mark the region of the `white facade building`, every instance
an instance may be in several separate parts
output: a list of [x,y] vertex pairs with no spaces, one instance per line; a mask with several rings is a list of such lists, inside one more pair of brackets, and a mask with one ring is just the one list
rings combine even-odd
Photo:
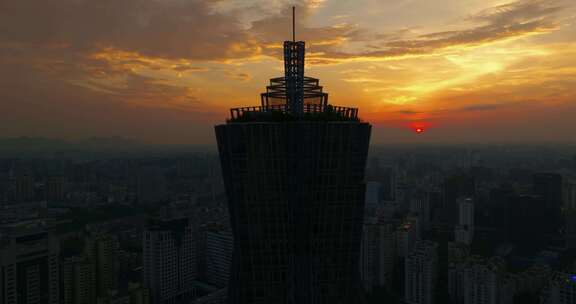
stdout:
[[154,219],[149,222],[143,236],[143,249],[144,287],[150,290],[151,300],[151,304],[170,304],[175,303],[180,299],[185,299],[191,297],[194,291],[193,282],[196,278],[197,274],[196,259],[196,249],[193,239],[192,226],[189,218],[179,218],[177,219]]

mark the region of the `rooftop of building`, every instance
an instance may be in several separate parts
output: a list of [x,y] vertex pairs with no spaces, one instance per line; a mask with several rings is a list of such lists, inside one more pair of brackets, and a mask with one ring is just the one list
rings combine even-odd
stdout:
[[[261,94],[261,105],[235,108],[230,109],[230,118],[226,121],[230,123],[261,122],[315,121],[359,121],[357,108],[336,106],[328,104],[328,95],[320,84],[318,79],[304,76],[305,62],[305,41],[295,41],[295,22],[293,22],[293,37],[292,41],[285,41],[283,46],[284,54],[284,76],[270,79],[270,83],[266,88],[266,92]],[[293,7],[293,21],[295,12]]]
[[296,115],[290,112],[287,106],[282,105],[270,107],[262,106],[235,108],[230,110],[232,116],[226,121],[230,123],[249,122],[277,122],[300,121],[352,121],[357,122],[361,120],[357,117],[358,110],[354,108],[350,108],[327,105],[326,106],[308,105],[304,105],[304,113],[301,115]]

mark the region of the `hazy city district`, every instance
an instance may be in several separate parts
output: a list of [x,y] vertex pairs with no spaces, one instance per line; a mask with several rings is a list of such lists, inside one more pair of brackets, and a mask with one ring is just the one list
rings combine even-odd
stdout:
[[[3,303],[224,303],[230,271],[233,243],[218,156],[215,152],[159,151],[112,153],[105,149],[39,152],[40,148],[17,159],[4,150],[0,162],[1,280],[3,287],[0,294]],[[576,291],[576,158],[575,147],[545,146],[475,146],[463,147],[397,146],[375,147],[371,150],[367,168],[364,224],[359,271],[367,303],[574,303]],[[3,147],[27,141],[27,147],[40,146],[38,139],[13,139]]]

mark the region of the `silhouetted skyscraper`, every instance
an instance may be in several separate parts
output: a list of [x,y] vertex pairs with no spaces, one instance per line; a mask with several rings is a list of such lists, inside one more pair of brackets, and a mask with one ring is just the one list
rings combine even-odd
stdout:
[[226,124],[215,126],[235,243],[228,301],[234,304],[282,303],[315,304],[361,303],[360,256],[365,190],[364,176],[371,126],[357,119],[357,109],[331,106],[317,79],[304,76],[304,41],[286,41],[284,45],[285,76],[272,79],[267,91],[261,95],[262,106],[231,109],[232,116]]
[[549,173],[538,173],[533,175],[533,192],[544,200],[546,204],[541,208],[546,210],[549,214],[547,220],[551,221],[549,227],[551,232],[556,230],[562,226],[563,219],[562,218],[561,210],[563,203],[563,183],[561,174]]
[[378,177],[376,180],[382,183],[382,193],[383,199],[391,201],[396,199],[397,181],[396,174],[393,168],[384,168],[379,171]]
[[160,169],[152,167],[146,167],[139,170],[137,178],[137,199],[139,203],[144,203],[144,204],[161,202],[167,200],[166,196],[167,192],[166,187],[166,178],[164,174]]
[[572,179],[565,179],[563,183],[563,194],[562,192],[563,200],[563,207],[567,209],[576,209],[576,180]]
[[576,182],[573,180],[565,180],[563,190],[563,200],[565,231],[565,245],[569,248],[576,248]]
[[544,248],[549,241],[545,232],[550,231],[550,227],[552,223],[550,219],[550,215],[546,208],[543,208],[544,203],[543,199],[535,196],[522,195],[520,196],[510,196],[506,204],[505,213],[506,226],[508,237],[508,241],[516,245],[523,250],[538,250]]

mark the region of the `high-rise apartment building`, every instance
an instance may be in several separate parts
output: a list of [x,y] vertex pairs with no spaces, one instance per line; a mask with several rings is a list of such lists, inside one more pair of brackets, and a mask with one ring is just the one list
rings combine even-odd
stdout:
[[572,180],[565,180],[563,190],[563,215],[565,226],[565,243],[566,247],[571,249],[576,248],[576,181]]
[[117,253],[119,244],[116,236],[104,233],[96,233],[86,237],[85,256],[89,258],[93,262],[95,269],[96,296],[105,296],[111,291],[118,289],[118,260]]
[[396,200],[397,180],[396,173],[393,168],[385,168],[380,171],[377,180],[381,182],[382,186],[382,194],[384,200],[392,201]]
[[206,281],[210,284],[222,288],[227,286],[229,281],[233,247],[233,238],[231,232],[225,231],[207,231],[205,238],[206,245],[205,249],[206,273]]
[[472,243],[474,235],[474,201],[470,198],[459,198],[457,202],[458,206],[458,224],[455,229],[455,241],[463,243],[470,245]]
[[524,293],[528,291],[536,291],[540,289],[543,279],[546,274],[546,268],[542,267],[535,267],[524,272],[511,274],[506,271],[505,263],[503,259],[499,257],[495,257],[487,259],[479,256],[469,256],[470,250],[468,245],[461,243],[449,243],[449,250],[448,279],[448,292],[453,304],[510,304],[514,303],[514,296],[518,293]]
[[428,231],[431,227],[431,217],[432,209],[429,192],[425,191],[417,191],[410,201],[410,212],[417,215],[421,224],[420,230],[424,231]]
[[448,269],[447,268],[448,280],[448,294],[453,303],[464,303],[464,278],[465,270],[468,266],[467,262],[470,254],[470,247],[466,244],[462,243],[450,242],[448,244],[448,259],[447,263]]
[[538,173],[533,175],[533,193],[544,200],[544,205],[540,207],[541,211],[541,215],[545,215],[543,212],[546,212],[546,221],[548,223],[545,228],[546,228],[547,232],[554,232],[562,226],[563,220],[561,212],[563,205],[563,179],[560,174],[552,173]]
[[390,286],[393,277],[396,258],[396,225],[393,223],[377,223],[368,223],[364,225],[364,231],[362,244],[361,267],[361,274],[365,290],[370,291],[375,288],[380,288],[386,286]]
[[194,242],[192,224],[190,218],[176,218],[172,219],[151,219],[148,223],[143,236],[143,249],[144,287],[149,290],[152,304],[177,304],[188,300],[193,296],[194,290],[193,282],[196,278],[197,273],[196,262],[196,248]]
[[469,197],[474,198],[476,194],[476,184],[473,177],[465,175],[457,175],[448,177],[444,180],[442,192],[442,206],[441,210],[443,221],[447,223],[452,227],[456,226],[458,222],[458,199],[461,197]]
[[572,249],[576,248],[576,209],[569,208],[564,211],[564,215],[566,226],[564,237],[565,239],[565,246],[568,248]]
[[562,194],[563,198],[563,207],[566,209],[576,209],[576,180],[572,179],[564,179],[563,186]]
[[500,257],[495,257],[488,259],[476,256],[473,256],[469,258],[466,268],[464,270],[464,282],[463,286],[464,304],[511,304],[513,296],[513,287],[510,285],[511,281],[507,279],[507,275],[505,271],[505,263]]
[[382,187],[381,183],[373,181],[369,182],[367,182],[366,191],[366,197],[365,202],[366,208],[374,208],[378,207],[382,199]]
[[22,202],[28,202],[33,201],[35,197],[34,178],[30,175],[17,175],[12,182],[12,195],[11,199],[15,202],[21,203]]
[[418,230],[418,222],[417,218],[413,217],[409,217],[404,220],[396,229],[396,253],[398,257],[403,258],[407,257],[411,253],[420,237]]
[[63,304],[92,304],[96,303],[96,269],[94,263],[85,257],[77,256],[66,259],[63,263],[61,269],[63,300]]
[[62,177],[51,177],[45,182],[44,189],[45,194],[44,196],[47,201],[52,202],[63,202],[66,198],[66,180]]
[[438,244],[434,242],[421,240],[417,243],[413,251],[405,258],[405,272],[404,299],[407,304],[430,304],[434,303],[436,283],[436,279],[438,274]]
[[59,247],[58,240],[41,228],[30,229],[17,227],[11,227],[0,232],[0,303],[5,304],[59,304]]
[[233,304],[286,303],[311,304],[360,303],[362,291],[359,267],[365,193],[364,177],[371,125],[358,119],[358,109],[328,105],[328,95],[314,78],[304,76],[304,59],[305,43],[301,41],[285,41],[284,46],[285,76],[272,79],[265,93],[261,94],[261,106],[232,109],[230,119],[224,124],[215,127],[235,244],[228,301]]

